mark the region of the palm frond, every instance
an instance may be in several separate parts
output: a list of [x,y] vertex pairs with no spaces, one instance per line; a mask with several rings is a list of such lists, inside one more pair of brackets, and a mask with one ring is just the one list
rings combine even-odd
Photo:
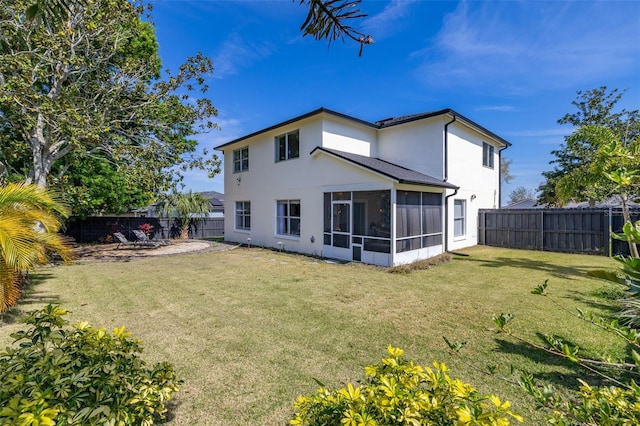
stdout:
[[330,46],[332,41],[339,39],[349,38],[359,43],[360,47],[359,57],[361,56],[364,45],[373,43],[373,36],[364,34],[353,27],[348,23],[368,16],[361,12],[358,7],[362,0],[301,0],[299,4],[304,4],[309,6],[309,10],[307,16],[300,29],[304,35],[311,35],[317,40],[327,39]]
[[18,286],[25,271],[34,269],[36,265],[46,262],[52,253],[58,253],[66,262],[72,258],[72,252],[68,239],[57,233],[62,223],[62,217],[68,216],[68,209],[57,200],[57,196],[50,191],[33,185],[15,184],[10,184],[0,187],[0,312],[16,303],[20,293]]

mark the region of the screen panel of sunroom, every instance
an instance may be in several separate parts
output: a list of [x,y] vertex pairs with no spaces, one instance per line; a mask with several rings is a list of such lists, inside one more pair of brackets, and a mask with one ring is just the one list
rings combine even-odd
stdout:
[[396,200],[396,252],[399,253],[442,244],[442,194],[412,191],[398,191]]

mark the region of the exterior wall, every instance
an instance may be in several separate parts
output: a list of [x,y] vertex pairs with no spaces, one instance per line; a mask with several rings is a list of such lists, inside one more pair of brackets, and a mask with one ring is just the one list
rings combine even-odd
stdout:
[[321,146],[328,148],[370,157],[378,157],[377,142],[377,130],[363,125],[350,123],[333,117],[328,117],[323,120],[322,127],[322,139]]
[[[251,244],[268,247],[279,248],[278,242],[282,242],[283,250],[322,256],[323,242],[323,196],[324,188],[337,187],[358,190],[391,188],[391,183],[386,179],[360,168],[347,166],[344,162],[324,154],[310,155],[311,150],[320,144],[322,131],[322,120],[316,119],[307,120],[225,147],[225,240],[244,243],[251,237]],[[276,235],[276,204],[277,200],[301,200],[301,231],[299,237]],[[300,158],[275,163],[275,136],[297,129],[300,131]],[[237,201],[251,201],[251,231],[236,230],[235,205]],[[233,150],[249,146],[249,171],[233,173]]]
[[[499,164],[498,151],[499,147],[495,142],[479,133],[457,123],[454,123],[448,127],[449,133],[448,139],[449,155],[448,181],[460,187],[458,193],[448,199],[448,249],[453,250],[476,245],[478,241],[478,210],[482,208],[497,208],[499,203]],[[464,236],[454,237],[454,200],[465,200],[467,209],[466,214],[466,232]],[[494,145],[494,169],[483,166],[483,142]]]
[[444,125],[448,122],[439,117],[421,120],[395,126],[380,130],[378,146],[379,158],[428,175],[433,177],[442,179],[444,175],[443,166],[443,149]]
[[[318,146],[379,158],[440,179],[444,179],[444,125],[451,121],[448,115],[429,118],[378,130],[357,122],[321,113],[224,147],[225,199],[225,238],[230,241],[246,243],[249,237],[252,244],[314,255],[332,256],[323,252],[323,192],[352,191],[410,188],[405,185],[394,185],[392,180],[319,152],[311,156],[310,152]],[[446,199],[444,211],[447,223],[443,245],[401,253],[395,253],[395,243],[392,239],[392,254],[362,252],[362,261],[382,265],[397,265],[435,256],[446,249],[453,250],[476,245],[478,240],[478,208],[497,208],[499,197],[499,146],[491,139],[459,122],[455,122],[448,126],[448,182],[461,187],[457,194]],[[277,200],[301,200],[301,232],[299,237],[276,235],[276,204]],[[300,158],[275,162],[275,137],[297,129],[300,133]],[[235,205],[237,201],[251,201],[251,231],[236,230]],[[454,203],[456,199],[466,200],[466,234],[460,237],[454,237]],[[233,150],[249,146],[249,171],[233,173]],[[483,141],[494,145],[494,169],[482,166],[482,151]],[[392,212],[395,212],[395,191],[392,191]],[[445,196],[453,194],[454,190],[445,190]],[[425,191],[424,186],[412,190]],[[440,187],[431,192],[441,192]],[[392,228],[396,217],[392,217]]]

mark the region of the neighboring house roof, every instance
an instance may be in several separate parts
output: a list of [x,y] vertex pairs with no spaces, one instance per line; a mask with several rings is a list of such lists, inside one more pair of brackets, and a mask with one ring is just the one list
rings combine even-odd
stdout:
[[209,199],[212,206],[215,207],[223,207],[224,199],[224,194],[214,191],[206,191],[204,192],[197,192],[200,194],[205,197]]
[[510,147],[511,143],[485,128],[451,109],[446,109],[435,111],[384,119],[373,123],[322,107],[321,108],[255,132],[215,147],[215,149],[220,150],[227,146],[279,128],[292,123],[323,113],[331,115],[355,122],[376,129],[382,129],[410,122],[441,115],[450,115],[455,121],[459,121],[481,133],[485,134],[505,145]]
[[424,185],[454,189],[458,189],[458,186],[452,184],[428,175],[379,159],[322,147],[318,146],[310,153],[312,154],[317,151],[323,152],[340,159],[393,179],[400,183]]
[[545,206],[543,205],[538,205],[536,199],[526,198],[528,199],[521,200],[503,207],[501,208],[506,209],[536,209],[545,208]]

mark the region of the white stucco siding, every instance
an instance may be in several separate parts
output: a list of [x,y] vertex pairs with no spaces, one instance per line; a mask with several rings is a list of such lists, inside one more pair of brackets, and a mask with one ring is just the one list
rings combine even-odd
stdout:
[[[448,181],[460,187],[458,193],[454,196],[449,198],[449,249],[453,250],[476,245],[478,240],[478,210],[482,208],[497,208],[499,197],[499,167],[498,150],[500,146],[494,141],[485,136],[457,123],[449,125],[448,143],[449,147],[448,164]],[[466,205],[466,231],[464,236],[454,236],[454,200],[464,200]],[[495,147],[493,168],[483,166],[483,142],[489,143]]]
[[351,122],[348,123],[343,120],[336,119],[333,117],[326,117],[322,122],[322,146],[328,148],[370,157],[377,157],[377,131],[373,128]]
[[[310,152],[317,145],[321,127],[319,121],[312,121],[300,127],[300,157],[275,163],[274,144],[273,137],[281,131],[262,136],[250,142],[250,166],[247,172],[233,174],[233,167],[226,164],[232,162],[232,149],[225,150],[225,173],[230,173],[225,181],[225,240],[246,243],[247,238],[251,238],[251,244],[268,247],[280,248],[277,242],[281,242],[284,250],[321,256],[323,247],[323,188],[330,187],[361,189],[372,189],[391,188],[392,184],[389,180],[323,153],[311,156]],[[301,212],[301,229],[300,236],[284,236],[276,234],[276,206],[278,200],[300,200]],[[251,231],[236,231],[235,209],[237,201],[251,201]]]
[[443,131],[446,121],[439,117],[426,119],[395,126],[380,130],[378,141],[378,150],[379,158],[428,175],[437,178],[443,178]]

